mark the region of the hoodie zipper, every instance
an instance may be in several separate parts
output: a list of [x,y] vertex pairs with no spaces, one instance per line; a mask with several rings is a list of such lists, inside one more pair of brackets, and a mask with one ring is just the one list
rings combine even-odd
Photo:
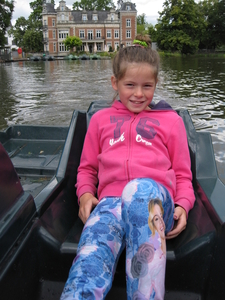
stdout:
[[130,180],[129,164],[130,160],[130,152],[132,140],[132,133],[131,135],[132,131],[132,126],[136,118],[136,114],[135,114],[133,119],[131,121],[129,125],[128,140],[128,155],[126,161],[126,167],[128,179],[128,183]]

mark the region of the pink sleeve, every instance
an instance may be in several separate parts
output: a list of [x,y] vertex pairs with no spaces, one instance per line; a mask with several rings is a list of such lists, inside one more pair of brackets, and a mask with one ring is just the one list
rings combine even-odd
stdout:
[[80,164],[78,168],[77,181],[75,186],[77,189],[76,193],[78,197],[78,201],[82,194],[88,192],[94,195],[96,194],[97,188],[96,188],[98,181],[98,164],[99,144],[98,127],[96,122],[96,118],[93,116],[91,119],[85,138],[84,144],[81,156]]
[[195,200],[194,190],[192,184],[192,177],[190,157],[186,132],[183,121],[180,117],[173,127],[171,131],[167,146],[168,146],[168,149],[172,164],[172,169],[174,170],[176,178],[176,194],[174,198],[175,204],[181,206],[186,210],[187,214],[193,208]]

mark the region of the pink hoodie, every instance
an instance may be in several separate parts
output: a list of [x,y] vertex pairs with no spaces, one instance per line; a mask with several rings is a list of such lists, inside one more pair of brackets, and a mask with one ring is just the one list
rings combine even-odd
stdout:
[[185,128],[181,117],[165,102],[161,101],[150,110],[141,112],[137,114],[129,111],[121,102],[115,101],[111,107],[99,111],[92,116],[85,139],[80,165],[78,169],[77,184],[76,183],[78,200],[81,195],[87,192],[91,193],[95,195],[97,190],[99,200],[107,196],[121,196],[123,188],[131,180],[137,178],[150,178],[162,184],[167,188],[176,204],[183,207],[188,214],[189,210],[193,207],[195,199],[192,183],[192,174],[190,168],[190,158]]

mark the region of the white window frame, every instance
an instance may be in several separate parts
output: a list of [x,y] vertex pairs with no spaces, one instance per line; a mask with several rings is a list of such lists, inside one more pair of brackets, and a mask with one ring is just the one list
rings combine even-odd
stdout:
[[97,14],[93,14],[92,19],[92,20],[97,21],[98,19],[98,15]]
[[101,30],[99,29],[97,30],[96,31],[96,38],[101,38]]
[[107,29],[107,33],[106,34],[107,38],[111,38],[112,37],[112,33],[111,29]]
[[114,32],[114,37],[115,39],[119,38],[119,29],[115,29]]
[[126,19],[126,27],[131,27],[131,19]]
[[79,30],[79,37],[82,39],[86,38],[85,37],[85,31],[86,30],[83,29]]
[[93,40],[93,30],[88,30],[88,40]]
[[57,31],[53,30],[53,39],[57,38],[56,37],[56,32]]
[[55,19],[52,19],[52,26],[56,27],[55,26]]
[[56,43],[53,43],[53,52],[56,52]]
[[59,45],[59,52],[65,52],[66,51],[64,43],[60,42]]
[[131,30],[126,30],[126,38],[131,38]]
[[59,34],[58,35],[59,39],[66,39],[64,38],[68,37],[68,30],[59,30]]
[[87,21],[88,19],[87,18],[87,14],[83,14],[82,17],[82,21]]

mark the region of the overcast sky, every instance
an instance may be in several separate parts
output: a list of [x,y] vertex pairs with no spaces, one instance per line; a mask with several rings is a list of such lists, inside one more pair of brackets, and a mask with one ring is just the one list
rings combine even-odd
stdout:
[[[140,15],[144,13],[146,17],[147,22],[153,24],[154,26],[157,22],[158,15],[158,11],[162,11],[162,7],[165,0],[132,0],[130,1],[136,4],[137,14]],[[13,14],[12,23],[14,25],[16,20],[20,17],[22,16],[26,18],[30,15],[31,11],[30,8],[29,3],[33,1],[34,0],[15,0],[15,6]],[[77,0],[64,0],[66,1],[66,5],[71,9],[72,9],[72,4]],[[55,8],[57,8],[60,1],[56,0],[55,3]],[[115,5],[117,2],[117,0],[114,0]]]

